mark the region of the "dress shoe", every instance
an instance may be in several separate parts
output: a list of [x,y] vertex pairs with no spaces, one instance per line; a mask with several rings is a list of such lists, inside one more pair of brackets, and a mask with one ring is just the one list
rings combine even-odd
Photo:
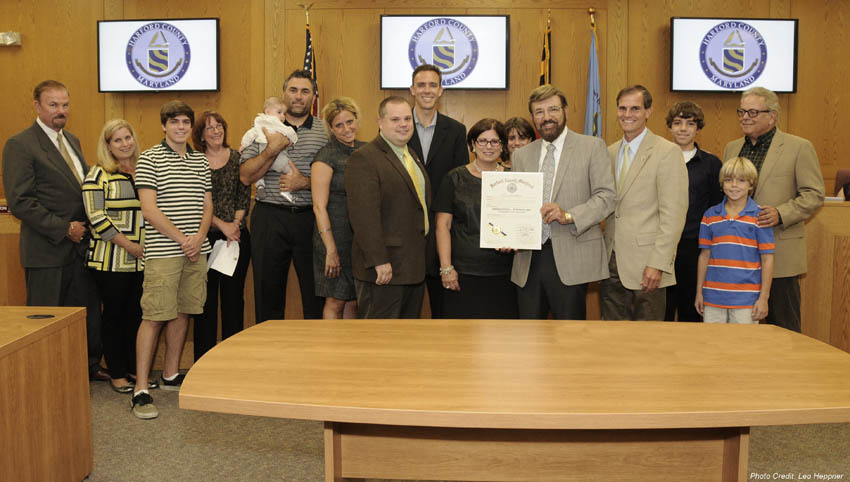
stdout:
[[134,389],[134,384],[129,383],[125,385],[121,386],[116,386],[113,380],[110,380],[109,384],[112,390],[118,393],[124,394],[132,392]]
[[[148,384],[148,389],[155,389],[159,388],[159,383],[154,379],[149,379]],[[136,383],[136,379],[135,375],[130,374],[126,374],[126,378],[133,387]]]
[[111,379],[110,375],[102,368],[98,368],[95,372],[90,373],[90,381],[110,381]]

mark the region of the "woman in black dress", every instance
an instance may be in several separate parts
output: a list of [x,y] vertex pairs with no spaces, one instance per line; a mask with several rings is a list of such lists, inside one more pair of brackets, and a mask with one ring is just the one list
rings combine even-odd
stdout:
[[349,222],[344,177],[348,156],[365,143],[356,139],[359,127],[359,110],[352,98],[338,97],[331,100],[321,111],[330,140],[317,154],[311,166],[311,187],[316,224],[313,236],[313,266],[315,285],[315,295],[325,297],[323,319],[356,318],[357,305],[351,261],[351,249],[353,234]]
[[505,129],[501,122],[494,119],[482,119],[469,129],[467,142],[475,157],[473,161],[450,171],[442,181],[432,209],[436,212],[435,228],[442,283],[445,289],[443,314],[445,318],[516,318],[518,314],[516,289],[510,280],[513,254],[491,249],[480,249],[481,178],[484,171],[504,171],[499,162],[507,157],[507,142]]

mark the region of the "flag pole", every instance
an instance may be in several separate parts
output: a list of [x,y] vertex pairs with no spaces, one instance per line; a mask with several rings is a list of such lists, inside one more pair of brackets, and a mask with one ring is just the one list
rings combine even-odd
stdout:
[[595,16],[596,10],[593,8],[588,8],[588,12],[590,16],[590,23],[591,27],[594,31],[595,32],[596,31],[596,27]]

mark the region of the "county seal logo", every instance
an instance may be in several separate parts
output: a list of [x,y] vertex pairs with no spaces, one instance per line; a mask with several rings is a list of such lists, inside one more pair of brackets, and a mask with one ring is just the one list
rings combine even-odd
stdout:
[[173,86],[184,76],[188,69],[191,59],[191,51],[187,37],[178,28],[171,24],[163,22],[153,22],[142,26],[133,33],[126,47],[126,63],[130,73],[136,81],[148,88],[155,89],[161,89]]
[[474,34],[468,26],[456,19],[450,18],[436,18],[427,21],[415,30],[409,43],[408,53],[410,64],[414,69],[422,64],[429,63],[438,67],[442,74],[442,86],[448,86],[458,84],[468,77],[476,66],[479,54],[478,43]]
[[753,27],[745,22],[737,21],[726,21],[716,25],[708,31],[701,42],[700,47],[700,62],[704,73],[715,85],[730,89],[741,89],[751,84],[760,77],[764,70],[767,60],[767,49],[765,41],[761,34]]

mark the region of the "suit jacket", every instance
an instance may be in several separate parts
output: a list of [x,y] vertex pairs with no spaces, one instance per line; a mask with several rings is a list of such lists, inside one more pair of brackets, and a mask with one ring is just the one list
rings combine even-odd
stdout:
[[[574,224],[565,225],[555,222],[551,223],[551,238],[556,267],[562,284],[575,285],[608,278],[607,254],[600,224],[614,209],[616,202],[616,187],[613,172],[606,154],[605,143],[601,139],[567,131],[552,189],[552,201],[573,216]],[[543,141],[538,139],[528,145],[514,152],[512,156],[512,171],[517,172],[538,172]],[[515,253],[511,278],[514,283],[522,287],[526,285],[531,263],[532,251],[521,250]]]
[[[774,227],[775,246],[774,263],[774,277],[786,277],[795,276],[806,272],[805,226],[803,222],[815,212],[823,203],[825,192],[825,187],[817,155],[811,142],[807,140],[781,131],[777,129],[767,153],[761,170],[754,195],[754,200],[760,205],[768,205],[776,207],[781,217],[782,223]],[[738,155],[746,138],[742,137],[727,144],[724,153],[724,161]]]
[[[451,169],[469,163],[469,155],[466,142],[466,129],[463,124],[449,117],[437,112],[435,129],[427,158],[425,162],[425,169],[430,181],[432,194],[439,192],[439,187],[442,180]],[[438,277],[439,259],[437,255],[435,232],[432,228],[426,239],[426,263],[429,275]],[[416,153],[418,159],[423,159],[423,149],[416,128],[408,144],[409,150]],[[431,224],[433,226],[434,214],[429,212]]]
[[[37,123],[12,137],[6,142],[3,152],[3,179],[8,205],[12,213],[21,220],[20,246],[21,262],[25,268],[59,267],[70,263],[76,255],[85,255],[87,242],[76,244],[66,238],[70,221],[87,222],[81,191],[81,187],[55,145]],[[81,162],[85,176],[88,170],[78,139],[69,132],[63,130],[65,137]]]
[[[659,288],[675,284],[674,263],[677,247],[685,222],[688,205],[688,173],[679,147],[647,129],[646,134],[633,158],[614,211],[606,221],[605,239],[609,255],[616,248],[618,273],[623,286],[632,290],[639,290],[644,270],[647,266],[663,271]],[[616,171],[617,157],[623,139],[608,146],[612,169]]]
[[[348,161],[345,174],[345,182],[350,222],[353,231],[352,254],[353,275],[357,279],[374,283],[376,279],[375,266],[390,262],[392,267],[391,285],[414,284],[422,282],[425,276],[425,252],[424,212],[409,174],[389,145],[379,134],[376,138],[353,153]],[[422,172],[425,182],[426,206],[431,204],[430,184],[424,168],[415,153],[410,152]],[[429,230],[435,229],[432,222]]]

